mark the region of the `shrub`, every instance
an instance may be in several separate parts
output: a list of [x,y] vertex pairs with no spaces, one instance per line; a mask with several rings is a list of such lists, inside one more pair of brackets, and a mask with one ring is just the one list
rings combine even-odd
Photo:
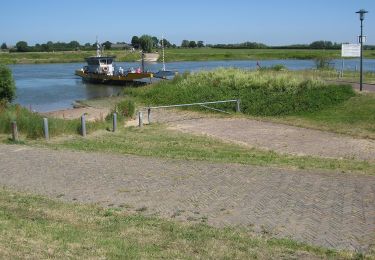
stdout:
[[[247,114],[258,116],[266,116],[285,115],[302,112],[319,110],[332,105],[337,104],[355,95],[350,85],[329,85],[322,81],[300,77],[287,72],[261,71],[248,71],[236,69],[219,69],[214,71],[202,72],[194,74],[188,74],[177,77],[172,81],[162,81],[156,84],[143,88],[130,88],[125,90],[125,94],[132,95],[141,99],[148,104],[160,105],[189,103],[241,98],[241,111]],[[222,104],[217,106],[226,109],[234,109],[234,104]]]
[[317,69],[333,69],[332,60],[333,59],[328,57],[322,56],[314,59],[315,64]]
[[15,83],[10,69],[3,65],[0,65],[0,100],[4,100],[8,102],[12,102],[15,97],[16,93]]
[[131,118],[134,116],[135,110],[135,104],[133,100],[129,99],[125,99],[120,102],[116,104],[114,108],[108,116],[107,114],[106,120],[112,120],[113,116],[113,113],[117,113],[118,115],[118,120],[121,121],[125,119],[126,118]]
[[126,99],[116,104],[118,113],[125,117],[130,117],[130,118],[134,116],[135,110],[135,104],[133,100],[129,99]]

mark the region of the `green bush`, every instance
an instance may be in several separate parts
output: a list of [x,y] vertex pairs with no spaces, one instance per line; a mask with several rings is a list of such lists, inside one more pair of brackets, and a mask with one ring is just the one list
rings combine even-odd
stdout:
[[[236,69],[218,69],[218,70],[187,75],[178,76],[173,81],[162,81],[156,84],[143,88],[130,88],[125,90],[125,94],[132,95],[140,99],[147,104],[162,105],[200,102],[221,100],[228,99],[241,99],[241,109],[245,114],[260,116],[266,116],[285,115],[302,112],[319,110],[324,108],[344,101],[355,95],[350,85],[341,85],[327,84],[323,81],[311,79],[306,79],[287,72],[261,71],[248,71]],[[234,104],[222,104],[217,107],[228,109],[234,109]]]
[[126,99],[120,102],[116,105],[118,113],[125,117],[130,117],[130,118],[134,116],[135,110],[135,104],[133,100],[130,99]]
[[3,65],[0,65],[0,100],[5,100],[9,102],[13,101],[16,95],[16,89],[14,80],[10,69]]

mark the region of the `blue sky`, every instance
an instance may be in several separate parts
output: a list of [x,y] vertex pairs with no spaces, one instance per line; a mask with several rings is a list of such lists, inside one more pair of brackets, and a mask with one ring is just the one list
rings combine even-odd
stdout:
[[271,45],[280,45],[298,43],[309,43],[315,40],[329,40],[339,42],[355,42],[359,31],[359,19],[355,11],[363,8],[371,12],[366,16],[365,25],[365,33],[368,37],[368,44],[375,44],[375,0],[231,0],[191,0],[187,1],[169,0],[158,1],[144,0],[140,1],[114,0],[78,0],[20,0],[16,1],[2,1],[1,5],[0,26],[0,42],[14,44],[18,41],[25,40],[31,45],[48,41],[66,41],[77,40],[82,43],[94,42],[97,34],[101,41],[124,41],[129,42],[132,35],[149,34],[160,37],[163,33],[171,42],[179,45],[183,39],[194,40],[202,40],[206,43],[234,43],[248,41],[262,42]]

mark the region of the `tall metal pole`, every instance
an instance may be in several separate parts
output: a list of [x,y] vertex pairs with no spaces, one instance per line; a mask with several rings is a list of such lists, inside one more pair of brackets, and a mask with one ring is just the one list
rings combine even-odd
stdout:
[[361,47],[360,52],[360,91],[362,91],[363,87],[363,19],[361,19],[361,26],[360,43],[360,49]]

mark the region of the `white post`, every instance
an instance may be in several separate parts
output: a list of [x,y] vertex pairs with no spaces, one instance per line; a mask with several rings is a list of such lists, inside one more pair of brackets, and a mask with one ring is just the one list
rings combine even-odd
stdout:
[[48,142],[49,138],[49,131],[48,122],[48,118],[43,118],[44,132],[45,138]]
[[143,125],[143,114],[140,110],[138,113],[139,123],[139,127],[142,127]]
[[83,137],[86,137],[86,124],[85,115],[82,115],[81,118],[81,133]]

